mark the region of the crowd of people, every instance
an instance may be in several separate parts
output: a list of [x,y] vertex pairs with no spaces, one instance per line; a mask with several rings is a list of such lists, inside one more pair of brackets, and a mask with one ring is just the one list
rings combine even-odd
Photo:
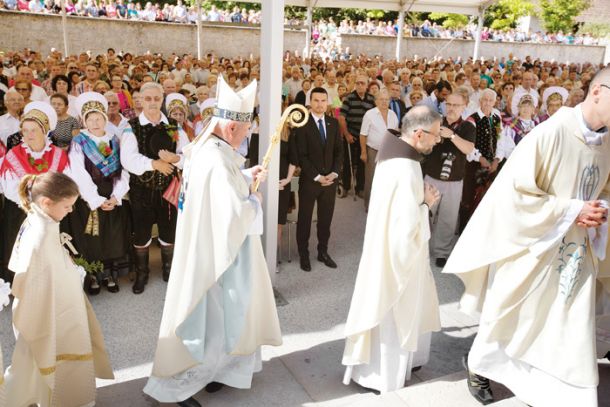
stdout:
[[[258,164],[258,109],[260,58],[225,58],[211,53],[199,60],[191,55],[123,54],[109,48],[104,55],[62,55],[57,49],[46,55],[28,49],[3,53],[0,65],[0,190],[3,195],[1,226],[3,280],[11,281],[28,267],[14,260],[21,244],[25,211],[46,189],[38,194],[36,176],[60,172],[73,181],[44,179],[44,183],[66,183],[68,205],[44,211],[59,223],[62,243],[73,248],[75,261],[85,272],[85,290],[91,295],[119,291],[120,277],[131,272],[134,295],[144,293],[150,274],[149,255],[154,236],[160,247],[163,280],[174,284],[162,328],[178,332],[190,312],[206,312],[195,308],[206,291],[221,296],[217,273],[202,288],[192,284],[198,269],[190,256],[200,256],[210,270],[225,272],[224,289],[248,290],[237,282],[250,264],[265,265],[255,237],[263,232],[257,223],[261,197],[248,185],[265,174]],[[503,168],[512,154],[523,154],[518,145],[529,142],[528,134],[541,126],[556,126],[562,106],[591,109],[603,87],[599,73],[608,72],[602,65],[568,63],[510,56],[489,60],[418,59],[390,60],[362,55],[339,60],[306,58],[288,52],[283,60],[282,107],[298,103],[309,110],[309,121],[302,127],[283,131],[281,145],[278,223],[279,231],[293,207],[298,211],[297,238],[301,270],[311,272],[309,244],[313,210],[317,203],[317,260],[330,269],[339,267],[330,254],[332,222],[336,199],[351,195],[363,201],[362,223],[369,216],[366,233],[415,246],[417,264],[427,264],[427,249],[438,267],[445,267],[457,240],[495,180],[509,177]],[[357,282],[348,329],[344,363],[348,366],[345,378],[384,392],[403,387],[405,369],[426,363],[431,331],[439,329],[437,317],[387,324],[388,307],[364,309],[371,281]],[[200,390],[200,383],[189,383],[199,366],[186,356],[168,362],[164,346],[180,350],[183,344],[173,337],[171,346],[160,342],[153,376],[145,391],[162,401],[181,401],[186,393],[176,392],[174,379]],[[394,363],[395,378],[371,376],[372,366],[358,369],[368,358],[360,343],[380,334],[373,325],[394,330],[392,337],[410,330],[414,326],[399,364]],[[378,294],[406,312],[414,307],[434,308],[436,295],[431,274],[417,279],[419,299],[395,290],[391,272],[373,283],[389,291]],[[402,249],[389,243],[387,270],[402,264],[396,274],[413,267],[412,257],[404,258]],[[468,382],[472,392],[482,403],[491,397],[486,377],[473,374]],[[209,236],[222,232],[227,247],[191,245],[199,227]],[[272,296],[265,271],[256,277],[261,285],[256,306],[269,312]],[[272,345],[279,342],[279,327],[272,321],[250,320],[251,324],[265,324]],[[591,185],[598,173],[579,187],[592,200],[599,184]],[[374,253],[362,260],[361,269],[374,268],[380,258]],[[192,225],[178,214],[209,212]],[[607,147],[607,135],[596,127],[590,136]],[[239,337],[230,337],[234,345],[255,353],[257,343],[236,343]],[[235,362],[251,374],[256,358]],[[411,209],[419,215],[405,218],[401,209],[410,207],[414,196],[419,200]],[[380,165],[396,158],[408,159],[408,166]],[[299,176],[298,200],[291,190],[292,178]],[[597,227],[604,223],[583,215],[579,219]],[[201,154],[214,160],[188,161],[192,154]],[[522,188],[539,195],[526,177]],[[193,290],[193,297],[181,298],[184,287]],[[232,264],[237,252],[250,259]],[[241,174],[232,167],[247,167],[246,159],[252,167]],[[381,226],[396,224],[405,228],[386,230]],[[222,182],[201,175],[216,174]],[[227,370],[236,367],[223,358]],[[545,165],[547,156],[534,156]],[[600,217],[603,209],[589,209]],[[362,322],[365,314],[373,326]],[[174,261],[174,247],[181,255]],[[379,283],[388,277],[393,284]],[[412,174],[403,179],[401,170]],[[189,171],[199,175],[189,180]],[[169,278],[179,268],[180,276]]]
[[[196,24],[198,17],[197,9],[179,0],[176,4],[147,2],[143,4],[137,2],[121,0],[79,0],[75,2],[66,0],[65,6],[67,15],[102,18]],[[386,20],[369,18],[362,20],[343,19],[338,23],[332,17],[312,22],[312,40],[315,48],[319,41],[330,40],[339,48],[341,34],[351,34],[397,36],[399,29],[398,20]],[[528,31],[517,28],[504,30],[483,27],[480,38],[484,41],[546,43],[573,45],[596,45],[601,41],[589,33]],[[462,27],[446,28],[436,22],[425,20],[421,22],[408,21],[404,24],[403,33],[407,37],[472,39],[476,37],[477,27],[476,22],[470,22]],[[201,9],[201,22],[244,24],[261,24],[261,10],[241,8],[237,6],[231,9],[219,9],[213,4],[209,10]],[[61,0],[0,0],[0,9],[23,11],[28,12],[57,14],[61,12]],[[306,21],[296,18],[286,18],[285,26],[303,29]]]

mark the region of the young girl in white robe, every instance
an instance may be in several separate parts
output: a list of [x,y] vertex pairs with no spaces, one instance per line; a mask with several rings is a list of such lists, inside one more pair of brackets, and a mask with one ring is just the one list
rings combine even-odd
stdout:
[[27,213],[27,217],[20,228],[8,267],[15,272],[12,290],[15,299],[13,303],[13,324],[16,337],[16,343],[11,366],[7,369],[5,377],[6,406],[21,407],[37,404],[42,407],[51,406],[65,407],[90,406],[95,404],[96,377],[112,380],[113,376],[104,346],[100,326],[82,289],[82,275],[62,245],[63,236],[59,229],[59,222],[70,212],[78,196],[78,187],[69,177],[61,173],[49,172],[41,175],[25,175],[19,186],[20,205]]

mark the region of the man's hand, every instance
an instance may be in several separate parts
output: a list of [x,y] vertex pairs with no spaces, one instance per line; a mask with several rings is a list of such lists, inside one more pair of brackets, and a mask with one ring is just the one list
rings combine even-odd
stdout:
[[430,209],[431,208],[432,208],[434,204],[436,204],[440,198],[440,193],[436,187],[427,183],[424,183],[424,201]]
[[451,139],[454,133],[453,130],[450,129],[446,127],[442,126],[440,129],[440,133],[439,133],[442,138]]
[[318,180],[319,183],[324,187],[332,185],[334,181],[334,177],[331,175],[328,175],[324,176],[320,176],[320,178]]
[[152,165],[153,169],[158,171],[162,173],[164,175],[168,176],[172,174],[174,170],[174,166],[171,164],[161,159],[158,160],[154,160],[152,161]]
[[479,160],[480,164],[482,168],[488,171],[490,171],[491,165],[487,159],[485,157],[481,156]]
[[591,227],[596,228],[607,222],[608,213],[608,209],[603,206],[601,201],[597,200],[595,201],[586,201],[580,213],[576,219],[576,225],[583,227]]
[[490,175],[492,173],[495,173],[497,170],[499,165],[499,161],[498,159],[494,159],[492,162],[490,167],[488,171],[489,171]]
[[167,150],[160,150],[158,154],[160,159],[168,163],[172,164],[176,163],[180,161],[180,157],[176,154]]
[[268,171],[261,165],[257,165],[250,168],[251,173],[253,181],[259,180],[259,183],[264,183],[266,180],[268,175]]
[[366,164],[367,162],[367,153],[366,151],[362,151],[360,158],[362,162]]
[[355,141],[355,137],[354,137],[348,132],[347,131],[344,135],[344,137],[349,144],[353,144]]
[[290,184],[291,180],[290,180],[286,178],[284,179],[279,180],[279,190],[284,190],[284,187],[289,184]]

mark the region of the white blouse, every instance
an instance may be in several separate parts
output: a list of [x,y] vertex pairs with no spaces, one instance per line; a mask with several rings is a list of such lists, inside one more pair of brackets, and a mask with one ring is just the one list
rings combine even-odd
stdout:
[[397,130],[399,126],[399,120],[395,113],[390,109],[388,109],[387,116],[387,125],[384,120],[379,109],[376,107],[367,111],[364,115],[360,132],[360,135],[367,138],[366,145],[378,151],[384,136],[388,129],[392,129]]
[[[85,157],[81,145],[73,141],[70,148],[69,156],[70,166],[66,169],[64,173],[72,178],[78,185],[81,196],[87,203],[92,210],[98,209],[108,198],[103,197],[98,194],[97,186],[93,181],[90,175],[85,168]],[[112,196],[117,200],[117,205],[121,205],[122,199],[129,189],[129,173],[123,168],[121,171],[121,176],[114,180]],[[88,136],[95,142],[96,146],[103,142],[110,144],[113,134],[108,132],[102,137],[98,137],[91,135],[87,130],[81,131]]]

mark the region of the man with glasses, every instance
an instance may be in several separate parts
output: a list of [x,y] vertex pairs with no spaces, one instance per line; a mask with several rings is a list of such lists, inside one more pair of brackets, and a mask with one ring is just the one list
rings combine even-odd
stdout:
[[[608,130],[610,123],[610,67],[600,71],[592,81],[585,101],[574,108],[563,107],[549,120],[538,126],[519,143],[474,214],[448,260],[444,272],[459,275],[466,288],[460,304],[462,311],[480,316],[479,330],[471,349],[464,361],[469,371],[468,383],[471,394],[484,405],[494,401],[488,380],[504,384],[520,401],[533,406],[598,406],[598,357],[604,357],[610,349],[608,323],[601,317],[596,321],[596,301],[600,311],[608,316],[610,285],[610,248],[608,244],[608,201],[610,197],[610,145]],[[596,346],[596,327],[601,340]]]
[[364,387],[384,392],[403,388],[413,367],[421,366],[429,360],[430,332],[440,330],[439,306],[428,254],[429,224],[429,209],[439,200],[439,193],[434,187],[424,183],[421,166],[424,154],[429,154],[440,140],[441,115],[426,106],[416,106],[407,113],[400,132],[388,132],[383,136],[377,157],[376,175],[374,179],[362,253],[345,331],[346,341],[342,364],[346,366],[344,385],[352,380]]
[[447,114],[443,119],[440,135],[442,139],[440,143],[435,146],[431,154],[427,156],[423,166],[426,182],[436,187],[442,196],[438,204],[432,208],[430,251],[437,267],[444,267],[455,243],[467,156],[473,152],[476,135],[476,129],[472,120],[462,120],[462,114],[467,104],[467,98],[457,92],[448,96],[446,103]]
[[[351,178],[355,167],[355,191],[356,195],[364,199],[365,175],[365,165],[359,158],[361,155],[359,136],[364,115],[367,111],[375,107],[375,98],[367,92],[368,78],[364,75],[358,75],[355,84],[355,90],[348,94],[345,98],[340,111],[339,122],[340,130],[345,140],[344,146],[345,150],[342,174],[342,183],[343,189],[340,197],[343,198],[347,196],[348,192],[351,188]],[[346,149],[350,149],[349,153]]]
[[0,116],[0,141],[6,148],[8,145],[8,137],[20,131],[20,116],[24,106],[24,98],[17,90],[9,90],[4,96],[4,104],[7,110],[6,114]]
[[14,89],[20,92],[25,92],[30,91],[30,101],[38,101],[47,102],[48,98],[47,94],[42,87],[36,85],[37,81],[35,80],[32,69],[25,65],[21,65],[17,70],[17,74],[13,83],[13,84],[19,81],[26,81],[31,84],[31,89],[21,90],[14,87],[8,90]]

